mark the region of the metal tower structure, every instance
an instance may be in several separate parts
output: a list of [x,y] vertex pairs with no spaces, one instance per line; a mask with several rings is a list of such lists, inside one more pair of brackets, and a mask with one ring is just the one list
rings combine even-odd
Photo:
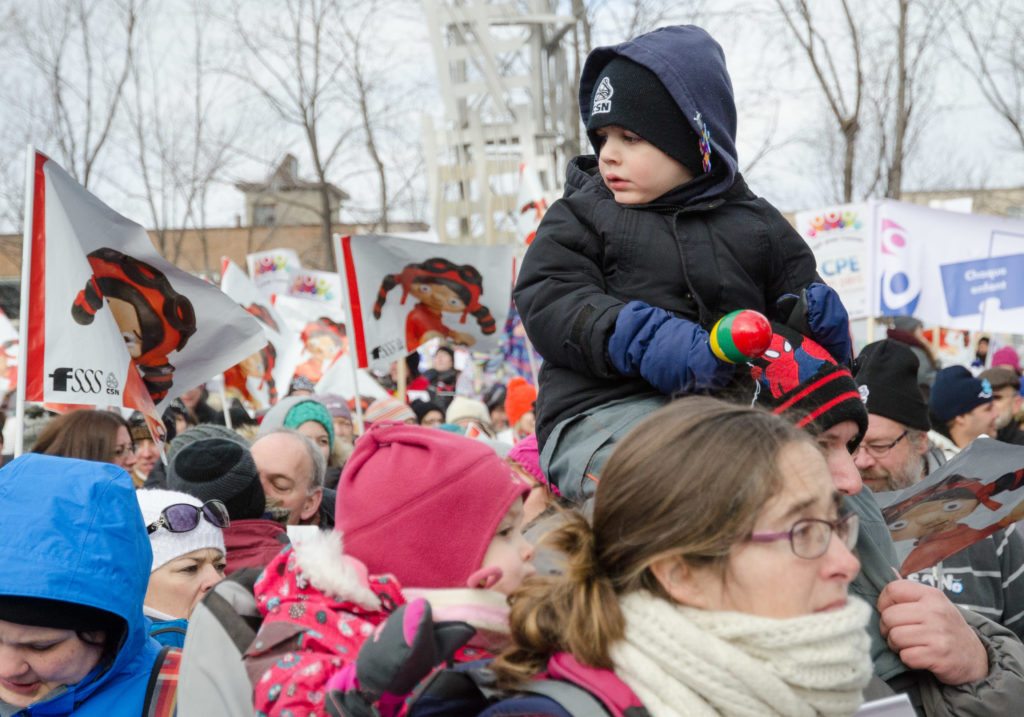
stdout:
[[580,133],[574,84],[577,71],[570,41],[577,20],[556,13],[557,0],[513,0],[505,3],[479,0],[423,0],[444,104],[444,117],[439,126],[430,116],[424,116],[424,142],[435,228],[443,243],[510,243],[516,240],[517,194],[522,163],[536,170],[546,191],[559,187],[566,160],[578,151]]

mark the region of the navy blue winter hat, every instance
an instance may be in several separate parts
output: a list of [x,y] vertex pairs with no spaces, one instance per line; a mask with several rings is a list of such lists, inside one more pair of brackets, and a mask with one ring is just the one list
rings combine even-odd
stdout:
[[[704,29],[690,25],[677,25],[658,29],[617,45],[595,48],[588,56],[581,74],[579,96],[581,120],[589,130],[595,93],[605,67],[618,57],[626,58],[652,72],[677,105],[690,128],[702,141],[702,173],[693,182],[697,191],[691,201],[717,197],[732,187],[739,170],[735,142],[737,127],[737,116],[732,86],[722,48]],[[704,146],[709,168],[704,166]]]
[[958,416],[966,414],[981,405],[991,402],[994,397],[991,385],[987,379],[979,379],[973,376],[967,368],[962,366],[951,366],[937,372],[930,396],[929,407],[934,417],[944,422],[948,422]]
[[606,126],[615,125],[633,132],[682,164],[696,176],[704,172],[699,138],[666,88],[652,71],[621,55],[611,60],[602,70],[591,99],[591,113],[586,129],[595,151],[599,156],[603,142],[595,131]]

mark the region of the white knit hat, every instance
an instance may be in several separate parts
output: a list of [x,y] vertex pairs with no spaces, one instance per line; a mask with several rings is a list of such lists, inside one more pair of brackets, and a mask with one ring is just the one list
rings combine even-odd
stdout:
[[[209,548],[213,548],[226,553],[222,529],[209,522],[205,517],[201,516],[196,529],[182,533],[173,533],[162,527],[149,535],[153,554],[152,573],[170,561],[197,550]],[[185,493],[159,489],[142,489],[135,492],[146,526],[150,525],[158,520],[163,509],[171,505],[183,503],[199,507],[203,505],[202,501]]]
[[455,396],[449,406],[446,413],[446,422],[452,424],[456,424],[459,420],[470,419],[475,421],[486,427],[490,428],[490,416],[486,404],[480,401],[463,396]]

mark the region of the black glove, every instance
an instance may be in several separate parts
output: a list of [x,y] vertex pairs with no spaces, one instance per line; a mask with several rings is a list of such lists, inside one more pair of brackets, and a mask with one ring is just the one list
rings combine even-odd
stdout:
[[373,706],[385,695],[398,697],[406,695],[436,667],[449,661],[457,650],[475,634],[474,628],[463,622],[433,622],[431,607],[425,599],[419,598],[398,608],[377,629],[361,647],[355,663],[355,669],[345,669],[335,675],[328,683],[328,713],[340,717],[377,717],[381,713]]

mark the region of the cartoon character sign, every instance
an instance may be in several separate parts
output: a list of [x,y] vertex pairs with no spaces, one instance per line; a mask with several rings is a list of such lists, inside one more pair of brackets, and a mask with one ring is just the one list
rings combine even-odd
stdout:
[[[239,398],[252,408],[258,410],[264,407],[258,395],[254,394],[249,387],[249,378],[255,379],[258,391],[266,390],[269,405],[273,405],[277,401],[278,393],[273,373],[277,359],[277,353],[273,343],[268,341],[266,346],[224,372],[225,390],[230,398]],[[276,332],[281,330],[267,308],[260,304],[254,303],[243,308],[262,323]]]
[[483,281],[480,272],[472,265],[457,265],[443,258],[436,257],[417,264],[407,264],[400,273],[384,276],[373,309],[374,319],[380,319],[387,294],[399,284],[402,288],[401,305],[411,293],[417,302],[406,318],[405,330],[407,351],[411,352],[425,342],[435,338],[443,338],[471,347],[476,341],[471,334],[450,328],[444,322],[444,313],[460,314],[459,324],[464,324],[469,314],[474,316],[483,334],[488,335],[496,332],[496,322],[488,308],[480,303],[480,297],[483,292]]
[[325,371],[333,364],[336,359],[348,350],[346,326],[327,317],[321,317],[315,321],[306,324],[300,336],[308,359],[296,368],[295,375],[307,378],[315,384],[320,381]]
[[83,290],[78,292],[71,309],[72,318],[81,325],[90,325],[103,306],[105,299],[120,330],[128,351],[154,404],[158,404],[167,394],[173,384],[174,367],[168,360],[170,352],[182,350],[196,330],[195,311],[189,299],[176,291],[163,273],[147,263],[108,247],[90,252],[88,259],[94,272]]
[[1015,511],[982,529],[961,523],[981,505],[993,512],[1003,508],[1003,504],[992,499],[995,495],[1016,490],[1024,486],[1024,469],[1001,475],[996,481],[989,482],[954,474],[926,490],[889,506],[882,510],[894,542],[914,540],[913,548],[902,564],[900,571],[905,576],[927,568],[998,530],[1012,524],[1018,517]]

